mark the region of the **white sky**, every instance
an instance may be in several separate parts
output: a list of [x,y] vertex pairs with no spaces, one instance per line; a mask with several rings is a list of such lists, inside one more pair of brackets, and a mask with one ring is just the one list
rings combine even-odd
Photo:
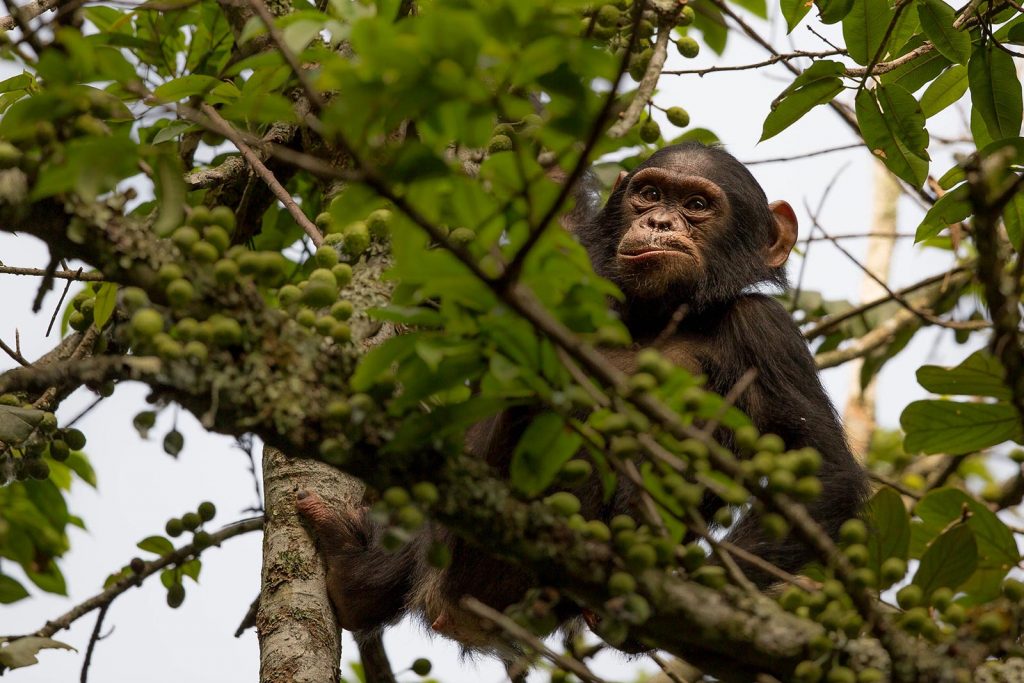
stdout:
[[[61,562],[71,593],[67,598],[45,595],[31,586],[32,598],[0,609],[0,634],[29,633],[99,590],[105,577],[140,552],[134,543],[162,530],[167,519],[193,509],[202,499],[216,502],[220,524],[242,517],[256,499],[247,460],[228,438],[205,434],[192,417],[181,412],[177,426],[186,434],[186,447],[177,462],[162,452],[160,441],[172,422],[174,409],[163,411],[149,441],[142,441],[131,426],[132,415],[146,408],[144,387],[123,385],[79,424],[90,440],[86,449],[99,477],[99,492],[77,484],[70,497],[71,510],[85,519],[89,532],[71,529],[72,550]],[[186,584],[188,595],[181,609],[167,609],[164,589],[155,579],[117,599],[107,614],[104,629],[114,632],[98,644],[90,671],[90,681],[172,683],[184,680],[236,683],[258,680],[258,649],[253,629],[237,640],[232,634],[259,589],[260,535],[251,533],[205,553],[200,585]],[[769,103],[792,79],[782,66],[760,71],[664,78],[656,102],[663,107],[681,105],[691,113],[692,125],[714,129],[733,154],[745,161],[797,154],[856,141],[854,136],[830,109],[821,106],[785,132],[764,144],[756,145]],[[803,204],[816,205],[830,179],[845,165],[841,180],[821,213],[822,224],[831,234],[866,231],[870,220],[872,160],[864,150],[855,150],[800,161],[752,167],[770,199],[787,199],[802,220],[801,236],[806,236],[810,223]],[[922,361],[953,365],[968,354],[968,348],[952,344],[952,331],[921,332],[881,377],[878,394],[880,424],[894,427],[905,404],[924,395],[913,377]],[[436,664],[433,675],[446,682],[504,680],[503,668],[494,661],[460,662],[455,648],[441,639],[425,639],[418,627],[406,624],[389,632],[385,643],[397,671],[426,655]],[[30,313],[37,279],[0,275],[3,301],[0,336],[10,344],[20,329],[22,350],[31,360],[50,348],[56,340],[42,337],[59,295],[50,292],[39,315]],[[76,680],[94,620],[91,615],[55,637],[79,648],[81,652],[43,651],[39,665],[9,673],[12,683],[46,683]],[[857,299],[861,278],[859,270],[830,245],[819,241],[812,249],[804,286],[833,298]],[[891,280],[894,289],[941,270],[950,258],[945,252],[916,250],[904,239],[896,250]],[[672,49],[669,70],[761,61],[766,55],[735,33],[722,59],[705,49],[696,60],[684,60]],[[40,242],[0,233],[0,261],[7,265],[45,267],[47,256]],[[630,680],[639,666],[651,671],[651,663],[605,654],[592,665],[609,680]],[[929,131],[951,136],[962,132],[962,114],[949,110],[929,122]],[[841,405],[846,396],[849,370],[839,367],[822,375],[834,400]],[[922,214],[909,200],[900,202],[900,232],[913,232]],[[93,395],[83,391],[68,400],[59,413],[62,424],[91,402]],[[803,25],[794,31],[795,42],[804,49],[826,49]],[[950,165],[949,154],[934,153],[933,175],[941,175]],[[777,21],[775,44],[785,48],[784,24]],[[345,660],[356,656],[351,638],[345,637]],[[844,243],[857,254],[864,250],[861,240]],[[4,571],[22,578],[14,563],[5,562]],[[0,356],[0,370],[13,366],[11,359]],[[794,278],[801,260],[794,257],[789,270]],[[667,138],[676,135],[671,126],[662,125]],[[419,680],[407,672],[399,680]]]

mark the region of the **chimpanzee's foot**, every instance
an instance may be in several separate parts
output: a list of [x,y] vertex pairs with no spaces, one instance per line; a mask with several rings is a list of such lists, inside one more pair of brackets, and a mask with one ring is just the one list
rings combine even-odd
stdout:
[[360,508],[349,508],[340,513],[329,505],[317,493],[308,490],[301,490],[296,495],[296,511],[310,523],[322,549],[329,556],[358,547],[366,548],[367,538],[361,527],[364,520],[364,510]]

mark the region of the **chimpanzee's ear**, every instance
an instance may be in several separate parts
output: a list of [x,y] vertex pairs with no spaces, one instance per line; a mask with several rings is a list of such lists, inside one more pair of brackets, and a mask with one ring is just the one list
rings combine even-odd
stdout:
[[618,175],[614,181],[611,190],[612,193],[614,193],[622,181],[627,177],[628,173],[627,171],[623,170]]
[[766,264],[773,268],[782,266],[786,261],[798,238],[798,223],[794,210],[786,201],[776,201],[768,204],[773,218],[775,239],[768,247],[766,255]]

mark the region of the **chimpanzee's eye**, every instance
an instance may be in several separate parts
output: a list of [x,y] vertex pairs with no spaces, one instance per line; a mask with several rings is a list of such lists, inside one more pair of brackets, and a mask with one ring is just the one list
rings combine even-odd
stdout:
[[661,198],[661,193],[655,186],[651,185],[644,186],[637,195],[642,199],[649,202],[658,202]]
[[697,195],[688,199],[685,204],[685,208],[692,211],[703,211],[707,210],[709,203],[705,197]]

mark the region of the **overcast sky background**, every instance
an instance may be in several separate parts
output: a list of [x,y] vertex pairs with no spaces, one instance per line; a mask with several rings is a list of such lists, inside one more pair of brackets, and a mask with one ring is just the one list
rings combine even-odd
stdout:
[[[101,589],[105,577],[138,554],[135,543],[162,530],[167,519],[194,509],[203,499],[215,502],[219,511],[213,527],[243,517],[256,500],[248,459],[229,438],[205,433],[193,417],[172,407],[163,411],[148,441],[140,439],[130,423],[136,412],[147,408],[143,386],[124,384],[78,424],[88,436],[87,452],[98,475],[98,491],[77,482],[70,498],[71,511],[84,519],[89,531],[70,529],[72,549],[61,562],[69,587],[69,597],[47,595],[31,586],[12,562],[2,567],[29,587],[33,598],[0,608],[0,635],[29,633]],[[103,627],[112,634],[97,645],[88,679],[101,683],[207,681],[238,683],[258,680],[258,646],[253,629],[238,639],[231,636],[259,589],[260,535],[253,532],[204,553],[200,585],[186,582],[187,599],[177,611],[166,608],[164,588],[154,579],[114,601]],[[858,140],[832,110],[821,106],[776,138],[757,145],[769,104],[793,79],[783,67],[755,71],[663,78],[656,101],[661,107],[682,106],[692,114],[692,125],[712,128],[735,156],[744,161],[795,155]],[[788,199],[801,219],[800,237],[807,236],[810,224],[804,205],[816,206],[828,184],[840,172],[840,179],[821,212],[821,224],[832,234],[868,231],[872,201],[872,159],[862,148],[798,161],[752,166],[770,199]],[[955,345],[951,331],[929,329],[921,333],[881,375],[878,394],[880,424],[893,427],[906,403],[924,396],[913,375],[922,361],[955,365],[983,340],[976,334],[970,346]],[[446,682],[504,680],[503,668],[492,660],[461,661],[456,648],[440,638],[427,639],[419,626],[407,623],[387,633],[386,644],[396,671],[408,667],[416,657],[427,656],[435,663],[434,676]],[[0,275],[0,337],[12,345],[18,329],[24,354],[32,360],[53,346],[57,339],[43,337],[60,292],[49,293],[39,314],[30,311],[39,279]],[[77,680],[95,616],[88,616],[55,637],[78,648],[81,652],[42,651],[40,664],[7,674],[12,683],[48,683]],[[828,297],[857,301],[862,276],[857,267],[828,243],[817,242],[811,250],[803,288],[821,291]],[[946,251],[912,249],[911,240],[898,241],[890,284],[895,288],[940,271],[951,261]],[[672,48],[668,70],[763,61],[765,53],[735,32],[730,32],[729,48],[722,58],[705,48],[696,60],[683,60]],[[0,233],[0,261],[7,265],[45,267],[48,258],[41,242]],[[653,670],[653,664],[607,653],[592,666],[608,680],[631,680],[638,669]],[[951,109],[928,121],[932,135],[958,136],[966,129],[964,112]],[[838,368],[822,374],[831,396],[842,407],[849,383],[849,368]],[[185,435],[185,449],[176,461],[163,453],[160,442],[177,415],[177,426]],[[924,212],[905,197],[899,209],[899,231],[912,234]],[[79,413],[95,396],[81,390],[60,408],[61,425]],[[790,38],[795,46],[818,51],[828,48],[800,25]],[[785,50],[784,22],[778,18],[770,29],[760,21],[754,24]],[[940,176],[952,163],[949,153],[933,149],[932,174]],[[344,657],[347,663],[357,655],[346,633]],[[843,243],[856,254],[863,253],[863,240]],[[794,255],[789,270],[794,278],[802,260]],[[7,356],[0,357],[0,370],[14,366]],[[672,138],[678,133],[666,123],[662,133]],[[419,678],[407,671],[398,679],[413,682]],[[548,680],[536,673],[530,681]],[[14,72],[8,63],[3,77]]]

